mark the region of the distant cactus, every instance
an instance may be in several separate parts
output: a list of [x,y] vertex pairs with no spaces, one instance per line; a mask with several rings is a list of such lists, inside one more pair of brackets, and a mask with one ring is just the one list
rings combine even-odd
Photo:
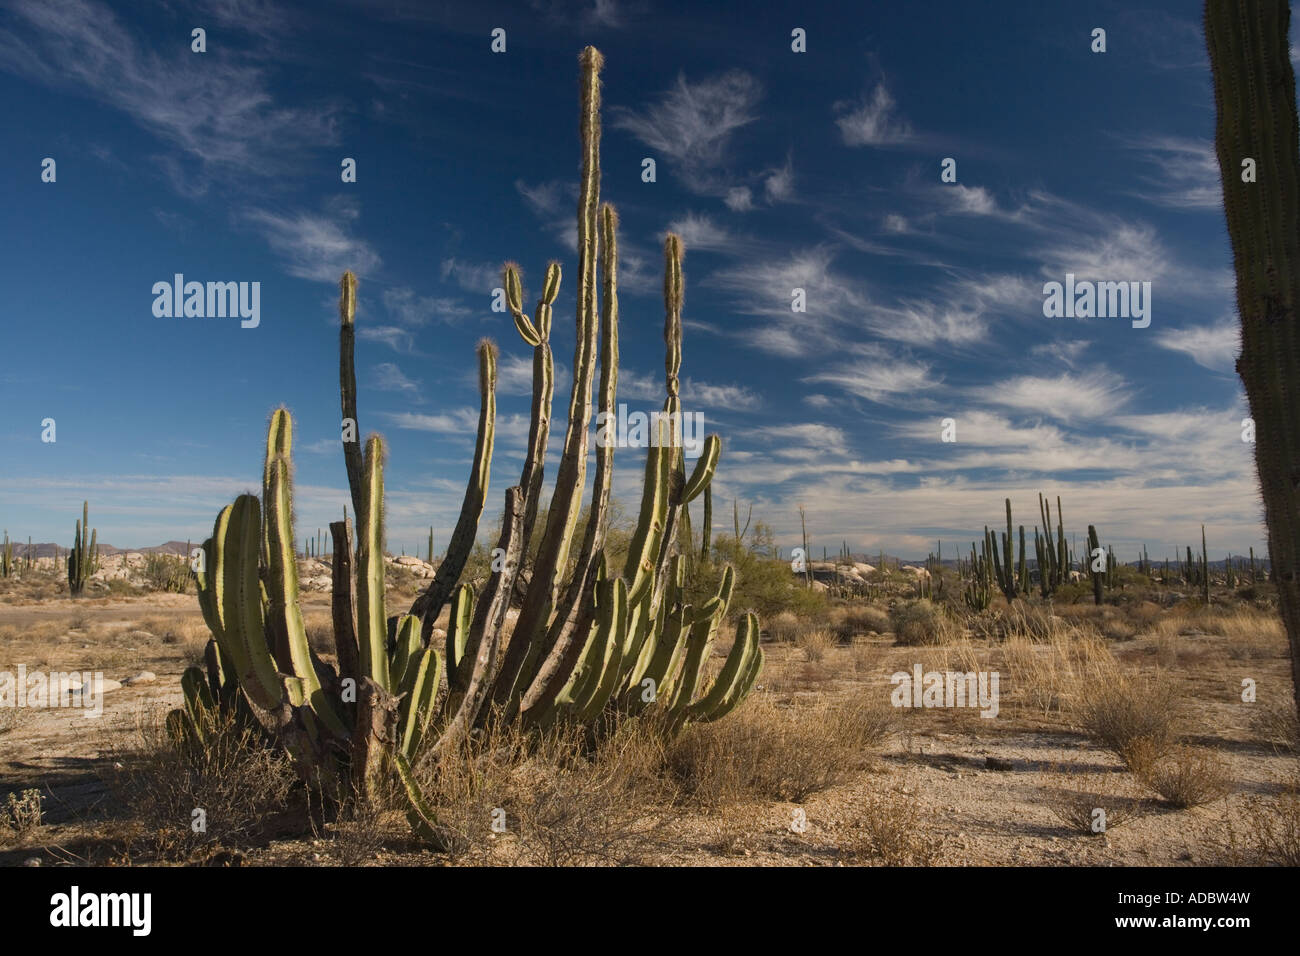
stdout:
[[3,549],[0,553],[0,577],[9,578],[14,569],[13,552],[13,547],[8,536],[7,530],[4,530],[4,536]]
[[97,550],[96,539],[97,530],[89,529],[88,520],[88,502],[83,502],[83,518],[77,522],[73,547],[68,556],[67,567],[67,576],[70,595],[77,596],[83,593],[87,579],[95,570]]
[[1105,569],[1099,571],[1095,570],[1096,551],[1100,549],[1099,539],[1094,525],[1088,525],[1088,540],[1086,561],[1089,574],[1092,582],[1095,604],[1099,606],[1102,604],[1102,597],[1103,585],[1106,574]]

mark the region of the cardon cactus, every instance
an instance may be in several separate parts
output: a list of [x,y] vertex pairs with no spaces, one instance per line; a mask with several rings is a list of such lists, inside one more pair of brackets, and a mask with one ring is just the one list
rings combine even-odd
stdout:
[[[488,491],[495,424],[496,346],[479,345],[480,414],[476,448],[461,515],[433,581],[406,614],[390,615],[385,605],[383,441],[372,435],[361,452],[344,440],[345,464],[357,519],[355,554],[348,521],[330,524],[334,547],[332,617],[337,665],[319,660],[306,640],[299,603],[292,520],[292,419],[283,407],[271,415],[261,499],[243,494],[219,514],[197,575],[200,606],[212,635],[203,669],[186,672],[186,705],[169,717],[175,735],[200,742],[222,708],[250,718],[295,759],[304,776],[323,782],[347,779],[366,797],[389,772],[399,779],[413,829],[436,846],[447,841],[411,770],[419,747],[433,761],[479,726],[509,720],[540,728],[571,720],[598,730],[621,715],[662,714],[668,727],[716,719],[733,710],[755,684],[763,662],[756,615],[744,614],[722,668],[710,683],[705,668],[734,589],[734,571],[725,566],[716,593],[697,607],[685,602],[679,532],[685,506],[708,488],[718,462],[721,440],[711,435],[689,477],[681,443],[682,244],[674,234],[665,240],[665,401],[647,457],[639,516],[622,570],[611,568],[605,548],[615,441],[599,436],[615,419],[618,359],[617,216],[599,197],[599,52],[588,47],[580,57],[582,155],[576,344],[566,437],[532,574],[521,586],[518,573],[538,516],[552,399],[551,312],[561,281],[559,264],[550,263],[534,317],[524,314],[522,282],[513,263],[503,269],[506,297],[516,328],[534,355],[532,421],[521,481],[505,492],[503,519],[491,576],[478,587],[459,581]],[[344,417],[356,421],[353,356],[356,279],[348,272],[341,282],[340,382]],[[581,539],[576,534],[584,494],[593,391],[598,394],[598,442],[591,505]],[[445,605],[449,614],[445,648],[432,645],[433,622]],[[523,604],[507,643],[504,621],[518,584]]]
[[76,596],[83,593],[88,576],[94,573],[97,560],[97,530],[89,529],[88,518],[88,502],[83,502],[83,518],[77,521],[73,549],[68,553],[67,566],[67,576],[70,594]]
[[1242,350],[1236,366],[1244,386],[1255,426],[1255,455],[1268,534],[1269,558],[1277,586],[1280,611],[1290,644],[1294,692],[1300,710],[1300,507],[1300,366],[1300,343],[1296,336],[1300,289],[1300,143],[1294,72],[1289,49],[1290,7],[1281,0],[1211,0],[1206,4],[1204,22],[1216,103],[1216,151],[1222,179],[1224,209],[1234,257]]

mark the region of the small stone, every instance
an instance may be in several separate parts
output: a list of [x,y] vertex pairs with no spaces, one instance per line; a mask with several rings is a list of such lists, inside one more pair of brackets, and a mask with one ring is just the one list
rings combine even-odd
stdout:
[[122,685],[129,686],[154,683],[158,680],[155,673],[145,670],[135,676],[124,680]]
[[29,867],[38,867],[42,866],[40,858],[34,857],[25,859],[22,866]]

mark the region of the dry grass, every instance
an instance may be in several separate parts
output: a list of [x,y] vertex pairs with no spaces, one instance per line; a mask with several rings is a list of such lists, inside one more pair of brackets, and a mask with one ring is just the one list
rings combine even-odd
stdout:
[[872,749],[892,730],[898,715],[884,699],[871,698],[840,705],[813,703],[782,707],[768,694],[755,694],[727,718],[715,723],[687,726],[666,748],[666,765],[683,798],[710,808],[764,798],[797,802],[846,780],[869,763]]
[[1037,644],[1030,635],[1014,632],[1009,633],[1001,649],[1010,677],[1010,688],[1014,698],[1036,712],[1044,714],[1059,712],[1082,685],[1083,676],[1091,662],[1109,656],[1104,643],[1092,630],[1061,623],[1054,627],[1044,642]]
[[773,642],[784,644],[794,644],[804,629],[804,624],[797,615],[789,611],[784,611],[773,616],[766,624],[766,636]]
[[862,815],[854,821],[854,829],[850,836],[839,841],[838,849],[851,863],[876,862],[885,866],[932,866],[941,858],[944,838],[929,832],[914,797],[896,790],[872,795],[868,798]]
[[811,663],[821,663],[828,652],[836,643],[835,636],[828,629],[819,629],[805,630],[799,634],[797,640],[797,646],[802,650],[805,660]]
[[1138,764],[1135,774],[1142,784],[1158,794],[1170,805],[1179,809],[1187,809],[1203,805],[1225,797],[1233,790],[1233,784],[1229,767],[1221,758],[1210,752],[1180,745],[1162,757],[1150,758],[1144,755],[1136,760]]
[[865,634],[884,634],[890,630],[890,618],[888,612],[872,605],[848,605],[833,609],[830,615],[830,626],[836,637],[841,643],[850,643],[854,637]]
[[662,778],[664,734],[652,721],[630,721],[593,745],[582,728],[557,729],[533,736],[512,725],[469,743],[434,766],[416,770],[439,822],[452,838],[452,855],[469,860],[498,851],[508,854],[511,862],[548,866],[642,863],[659,843],[664,825],[671,796]]
[[1237,866],[1300,866],[1300,779],[1293,778],[1283,783],[1283,790],[1274,805],[1257,796],[1246,802],[1240,821],[1227,821],[1228,862]]
[[1115,753],[1132,769],[1138,770],[1169,750],[1175,739],[1174,715],[1177,699],[1173,683],[1159,673],[1152,676],[1136,675],[1123,671],[1114,659],[1096,658],[1086,666],[1072,706],[1071,716],[1079,727],[1100,744]]
[[889,616],[897,644],[906,646],[943,644],[954,636],[955,629],[940,607],[927,599],[900,602],[890,609]]
[[1269,745],[1278,753],[1300,753],[1300,721],[1297,717],[1296,705],[1291,697],[1284,697],[1265,704],[1257,704],[1252,716],[1251,727],[1253,731],[1261,741]]
[[[165,711],[158,711],[143,717],[136,738],[125,748],[112,754],[112,767],[104,779],[130,817],[139,823],[161,858],[183,858],[204,844],[230,846],[247,840],[264,831],[273,814],[290,808],[296,777],[287,758],[265,747],[260,735],[231,718],[222,718],[203,748],[173,742],[164,727]],[[193,825],[200,809],[206,829],[197,833]]]
[[1055,783],[1046,790],[1046,806],[1056,818],[1073,832],[1089,836],[1098,836],[1131,822],[1145,813],[1149,807],[1146,802],[1117,785],[1111,774],[1074,775],[1057,772],[1050,779]]

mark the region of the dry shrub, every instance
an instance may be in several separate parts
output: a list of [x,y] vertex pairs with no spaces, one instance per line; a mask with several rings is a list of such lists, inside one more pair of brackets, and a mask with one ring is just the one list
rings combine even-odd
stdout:
[[1228,839],[1231,862],[1240,865],[1258,866],[1264,864],[1291,867],[1300,867],[1300,780],[1291,780],[1273,805],[1258,797],[1247,801],[1240,818],[1246,829],[1244,834],[1238,832],[1232,820],[1228,821]]
[[919,599],[899,603],[890,609],[889,616],[897,644],[906,646],[942,644],[953,636],[953,626],[939,606],[927,599]]
[[[1149,808],[1147,802],[1122,788],[1117,788],[1113,775],[1101,774],[1080,775],[1058,772],[1048,777],[1052,783],[1045,791],[1048,809],[1062,823],[1072,831],[1089,836],[1098,836],[1129,823],[1146,813]],[[1099,809],[1105,816],[1098,816]]]
[[824,658],[826,654],[836,643],[834,635],[829,630],[818,628],[804,631],[798,636],[797,645],[803,652],[807,661],[811,663],[820,663]]
[[309,644],[314,652],[319,655],[334,657],[338,651],[335,644],[332,616],[328,613],[315,613],[305,615],[304,624]]
[[1174,707],[1177,699],[1172,683],[1160,674],[1150,677],[1133,676],[1122,672],[1113,660],[1099,659],[1088,665],[1074,702],[1072,716],[1079,726],[1099,743],[1116,754],[1133,770],[1168,751],[1174,740]]
[[780,707],[769,694],[753,694],[734,713],[715,723],[689,725],[666,746],[667,767],[684,798],[711,808],[754,799],[775,799],[802,802],[810,795],[841,783],[869,762],[869,751],[891,731],[898,716],[882,695],[837,705],[823,702]]
[[1280,753],[1300,753],[1300,721],[1297,717],[1296,706],[1292,698],[1275,699],[1267,704],[1260,704],[1252,714],[1251,725],[1252,729],[1259,739]]
[[767,635],[772,642],[787,644],[795,642],[803,629],[800,619],[791,611],[782,611],[770,619],[767,623]]
[[6,841],[20,839],[37,830],[42,824],[42,795],[38,789],[27,789],[17,793],[9,793],[0,808],[0,840]]
[[1102,619],[1098,626],[1102,635],[1108,640],[1123,642],[1133,640],[1137,633],[1137,628],[1126,620],[1118,617]]
[[886,866],[932,866],[941,858],[944,838],[929,832],[914,798],[897,791],[870,795],[867,799],[863,814],[858,820],[853,835],[839,843],[839,851],[855,863],[870,861]]
[[831,625],[837,639],[842,643],[849,643],[858,635],[871,633],[882,634],[890,631],[890,618],[888,612],[871,605],[852,605],[836,609],[831,615]]
[[[550,866],[636,863],[644,861],[657,845],[667,815],[655,808],[671,800],[662,778],[665,732],[651,720],[629,720],[593,745],[582,727],[559,728],[533,735],[512,724],[473,739],[441,759],[436,768],[426,767],[418,772],[426,795],[440,824],[452,839],[452,855],[480,854],[499,844],[520,863]],[[504,814],[505,831],[494,833],[493,822]]]
[[1180,745],[1167,755],[1150,759],[1144,754],[1134,772],[1141,783],[1158,794],[1170,805],[1180,810],[1204,805],[1227,796],[1232,791],[1232,782],[1228,766],[1219,756],[1206,751]]
[[1037,711],[1045,714],[1060,711],[1075,689],[1082,685],[1082,675],[1091,661],[1109,656],[1102,639],[1090,630],[1062,624],[1055,627],[1046,642],[1036,645],[1029,637],[1016,633],[1011,633],[1000,649],[1011,677],[1011,689],[1015,696]]
[[[297,778],[288,758],[266,746],[261,731],[248,727],[233,717],[218,717],[203,748],[173,741],[164,726],[165,711],[145,716],[134,741],[112,755],[112,767],[105,780],[131,815],[152,835],[157,852],[166,857],[184,855],[204,843],[229,845],[251,839],[264,832],[277,812],[291,809]],[[195,809],[205,811],[206,832],[196,834],[192,827]]]

